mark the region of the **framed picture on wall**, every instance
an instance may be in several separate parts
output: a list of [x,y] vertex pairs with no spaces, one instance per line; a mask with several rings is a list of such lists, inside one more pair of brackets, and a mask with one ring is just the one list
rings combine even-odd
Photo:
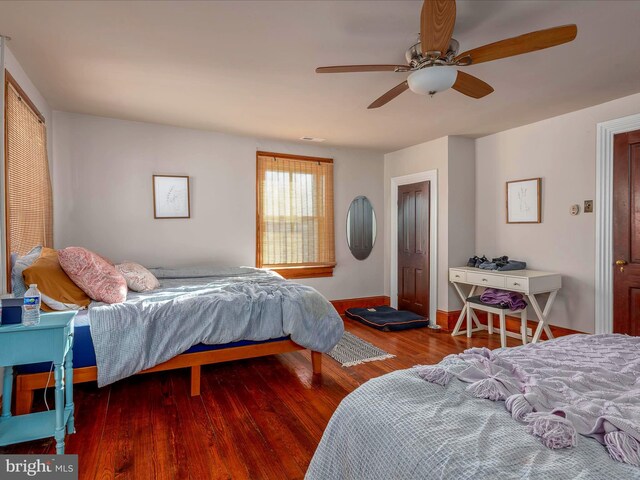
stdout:
[[522,180],[510,181],[506,183],[507,224],[530,223],[541,223],[541,178],[532,178]]
[[190,207],[189,180],[189,176],[165,175],[153,175],[154,216],[155,219],[182,218],[190,218]]

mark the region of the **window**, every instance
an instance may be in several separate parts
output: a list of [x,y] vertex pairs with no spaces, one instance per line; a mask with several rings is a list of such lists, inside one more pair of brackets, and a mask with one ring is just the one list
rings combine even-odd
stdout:
[[22,256],[37,245],[52,246],[53,241],[52,218],[52,198],[46,142],[46,131],[44,118],[10,74],[5,71],[5,182],[7,259],[12,252]]
[[333,159],[305,157],[265,152],[257,152],[257,245],[256,266],[263,268],[271,268],[287,278],[300,278],[332,276],[335,260],[333,201]]

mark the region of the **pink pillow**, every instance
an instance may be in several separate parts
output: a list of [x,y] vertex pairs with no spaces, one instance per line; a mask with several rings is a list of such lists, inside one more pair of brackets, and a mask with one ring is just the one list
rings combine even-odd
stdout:
[[75,284],[79,287],[92,299],[110,304],[125,302],[127,293],[127,283],[125,279],[115,268],[99,255],[84,248],[78,247],[68,247],[58,251],[59,262],[62,268]]
[[115,266],[116,270],[125,278],[128,288],[133,291],[138,292],[144,292],[154,290],[160,287],[160,284],[156,277],[148,270],[143,266],[133,262],[125,262]]

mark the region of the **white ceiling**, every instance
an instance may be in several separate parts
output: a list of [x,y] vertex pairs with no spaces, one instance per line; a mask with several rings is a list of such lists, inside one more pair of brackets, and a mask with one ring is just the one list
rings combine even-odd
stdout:
[[378,1],[90,2],[0,2],[0,33],[14,37],[8,44],[32,80],[54,109],[286,140],[307,136],[327,138],[327,144],[371,148],[388,151],[451,134],[480,136],[640,92],[640,62],[637,58],[640,41],[640,1],[460,1],[454,36],[464,50],[534,30],[570,23],[578,24],[578,37],[573,43],[538,52],[470,67],[465,70],[491,84],[496,92],[479,101],[450,90],[428,99],[408,92],[379,110],[367,110],[367,104],[406,78],[406,73],[315,74],[314,67],[328,65],[403,62],[404,52],[418,36],[421,1]]

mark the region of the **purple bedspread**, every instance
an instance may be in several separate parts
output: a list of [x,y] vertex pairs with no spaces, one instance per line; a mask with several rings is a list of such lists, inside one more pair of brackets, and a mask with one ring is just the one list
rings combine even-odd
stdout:
[[593,437],[605,446],[613,459],[640,467],[640,338],[616,334],[601,335],[571,335],[550,341],[513,348],[492,351],[486,348],[473,348],[457,356],[468,364],[463,370],[448,370],[446,366],[422,366],[417,368],[423,378],[434,383],[445,384],[454,376],[470,384],[466,389],[475,396],[495,401],[505,401],[505,406],[515,420],[527,423],[529,432],[538,437],[548,448],[565,448],[575,446],[578,434]]

